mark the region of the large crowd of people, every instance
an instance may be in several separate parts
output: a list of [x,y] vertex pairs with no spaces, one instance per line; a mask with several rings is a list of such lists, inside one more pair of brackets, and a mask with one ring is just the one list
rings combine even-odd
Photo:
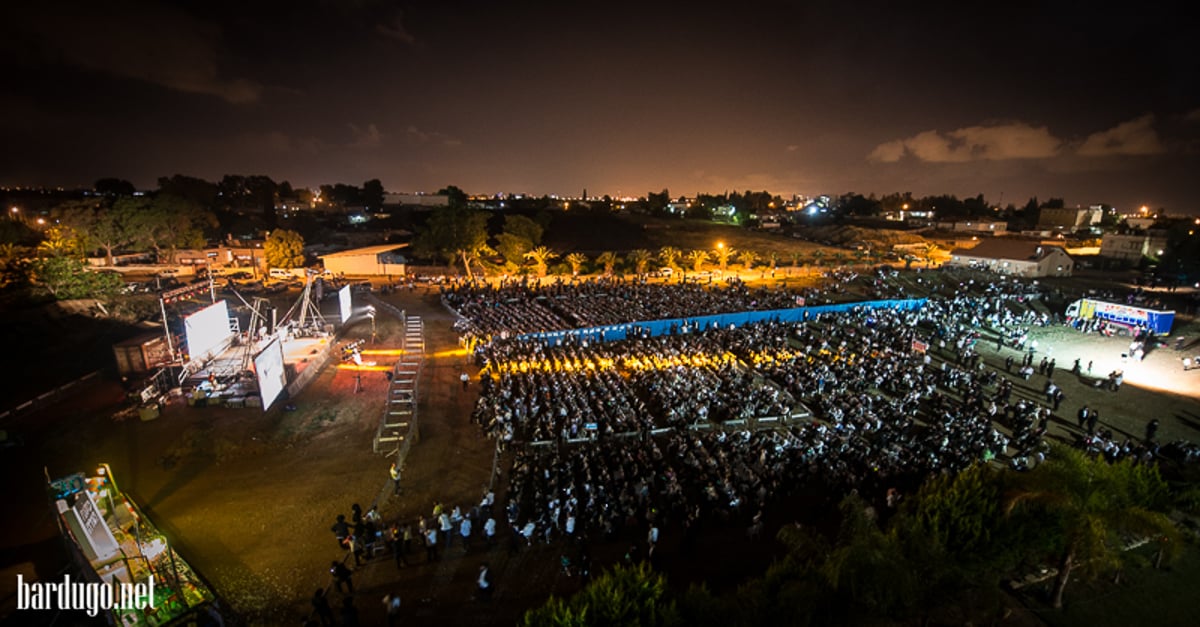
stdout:
[[[687,524],[711,513],[724,518],[758,511],[771,498],[802,482],[818,482],[836,491],[856,489],[881,497],[888,488],[913,487],[931,473],[963,468],[977,461],[997,459],[1025,468],[1038,460],[1055,398],[984,364],[975,348],[981,340],[1031,353],[1030,328],[1051,322],[1049,314],[1030,305],[1030,287],[1017,281],[970,281],[955,285],[916,310],[858,307],[797,322],[764,321],[739,327],[674,329],[667,335],[605,343],[571,339],[553,347],[539,340],[495,338],[480,348],[483,387],[474,417],[489,435],[522,445],[509,480],[509,522],[531,539],[586,533],[610,534],[630,525],[651,525],[662,516]],[[654,293],[658,315],[695,314],[692,291],[664,285],[661,292],[628,285],[627,296]],[[547,294],[508,292],[509,308],[531,308]],[[876,293],[907,296],[882,274],[870,279]],[[707,302],[734,302],[753,293],[737,286]],[[769,309],[787,301],[754,298]],[[629,320],[589,318],[604,323]]]
[[472,339],[486,342],[522,334],[744,311],[782,309],[795,306],[797,296],[811,300],[819,296],[819,289],[791,290],[762,287],[752,288],[734,277],[717,284],[683,281],[671,283],[651,282],[641,278],[606,277],[595,279],[566,281],[559,277],[546,285],[526,278],[495,283],[464,283],[445,288],[442,293],[443,301],[460,316],[459,330]]
[[[736,521],[751,530],[761,525],[763,511],[783,496],[815,486],[831,496],[855,491],[873,502],[890,504],[934,473],[958,471],[980,461],[1004,463],[1019,470],[1038,465],[1048,449],[1044,436],[1064,397],[1053,378],[1057,365],[1033,339],[1034,328],[1060,322],[1038,302],[1034,285],[999,276],[934,281],[884,270],[868,275],[837,273],[821,289],[804,292],[811,305],[852,288],[871,298],[910,298],[914,280],[929,297],[919,309],[855,306],[794,321],[767,320],[738,326],[677,325],[658,338],[636,332],[620,342],[570,336],[555,344],[522,334],[651,320],[795,306],[798,292],[743,285],[657,284],[609,279],[543,285],[509,281],[493,287],[459,282],[442,291],[444,302],[462,316],[461,330],[477,345],[481,390],[472,418],[515,457],[501,501],[488,489],[479,502],[452,508],[435,505],[432,515],[377,528],[371,515],[333,526],[339,542],[371,556],[376,538],[387,542],[398,567],[407,566],[424,547],[426,561],[439,560],[446,549],[507,541],[511,551],[530,544],[589,538],[645,537],[644,548],[652,552],[662,533],[690,530],[708,520]],[[1147,425],[1145,439],[1115,436],[1086,405],[1077,414],[1076,446],[1107,459],[1200,461],[1200,447],[1181,441],[1157,447],[1157,421]],[[984,363],[978,347],[993,344],[1007,361]]]

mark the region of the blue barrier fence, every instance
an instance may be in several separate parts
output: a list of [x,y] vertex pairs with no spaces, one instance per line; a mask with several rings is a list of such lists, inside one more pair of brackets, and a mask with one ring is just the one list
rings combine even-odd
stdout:
[[674,328],[677,332],[685,327],[698,332],[715,327],[725,328],[742,326],[761,321],[796,322],[806,321],[817,315],[827,313],[839,313],[862,308],[910,310],[922,308],[928,299],[905,299],[867,301],[773,310],[752,311],[681,318],[633,322],[629,323],[567,330],[521,334],[515,338],[525,340],[541,340],[554,347],[569,338],[593,342],[602,342],[622,340],[628,336],[640,334],[654,337],[671,333]]

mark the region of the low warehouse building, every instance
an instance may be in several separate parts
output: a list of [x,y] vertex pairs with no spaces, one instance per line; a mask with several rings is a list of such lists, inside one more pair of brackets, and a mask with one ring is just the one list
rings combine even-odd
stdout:
[[1003,274],[1030,278],[1072,275],[1074,262],[1061,246],[1048,245],[1035,241],[996,238],[982,241],[975,248],[953,250],[947,265],[965,266],[991,270]]
[[407,272],[407,260],[397,252],[407,246],[406,244],[386,244],[347,250],[321,256],[326,271],[339,275],[354,276],[404,276]]

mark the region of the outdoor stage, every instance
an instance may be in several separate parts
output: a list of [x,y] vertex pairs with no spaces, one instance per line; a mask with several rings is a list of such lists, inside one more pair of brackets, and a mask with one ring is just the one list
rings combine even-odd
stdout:
[[[196,406],[262,407],[259,380],[255,368],[255,357],[268,347],[273,339],[267,339],[249,347],[244,344],[235,343],[188,376],[182,384],[189,405]],[[322,337],[308,337],[292,338],[284,335],[281,343],[285,387],[291,395],[297,393],[332,355],[336,337],[329,335]]]

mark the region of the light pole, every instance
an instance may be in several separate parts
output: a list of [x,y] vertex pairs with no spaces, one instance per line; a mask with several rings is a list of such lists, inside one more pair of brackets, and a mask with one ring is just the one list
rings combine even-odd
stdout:
[[374,306],[368,304],[366,316],[371,320],[371,342],[373,346],[375,344],[377,335],[376,320],[376,310]]

